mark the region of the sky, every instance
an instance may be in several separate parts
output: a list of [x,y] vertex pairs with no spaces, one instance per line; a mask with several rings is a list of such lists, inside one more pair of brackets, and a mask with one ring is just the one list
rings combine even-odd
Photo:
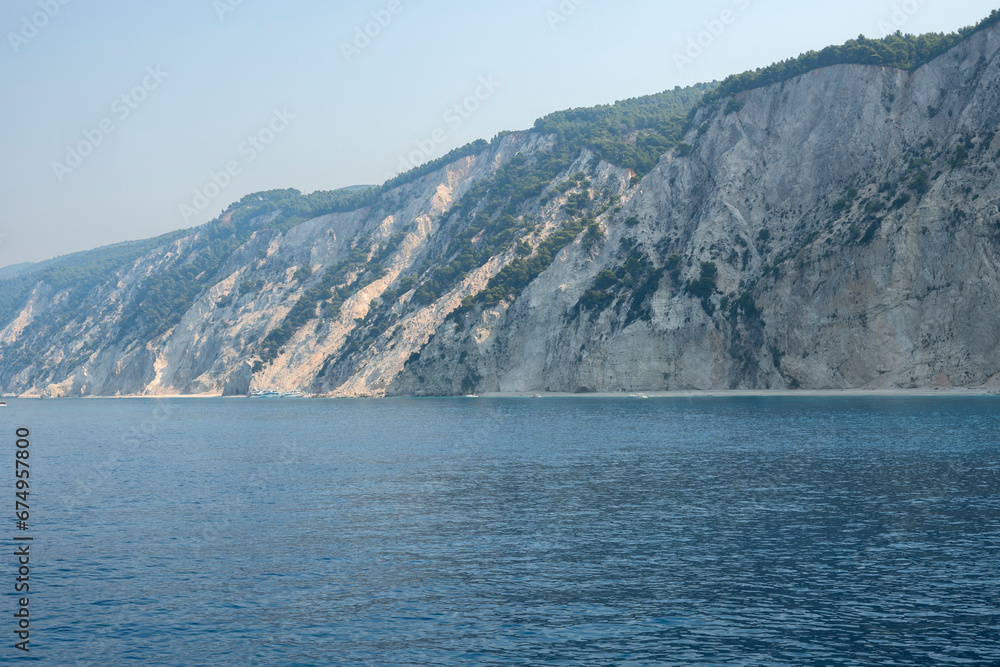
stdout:
[[5,0],[0,9],[0,81],[4,97],[0,105],[0,268],[204,224],[247,193],[293,187],[305,192],[381,182],[397,173],[479,138],[490,139],[500,131],[530,128],[536,118],[557,110],[602,104],[723,77],[863,35],[877,37],[893,32],[949,32],[987,17],[1000,0],[844,0],[820,3],[801,0],[508,0],[492,3],[451,0],[285,0]]

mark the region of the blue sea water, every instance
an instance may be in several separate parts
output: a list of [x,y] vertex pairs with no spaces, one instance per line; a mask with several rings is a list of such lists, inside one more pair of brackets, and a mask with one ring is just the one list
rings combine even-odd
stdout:
[[[0,660],[58,665],[587,664],[825,665],[1000,664],[1000,398],[834,398],[285,400],[15,400],[1,412],[8,472],[0,486],[13,510],[14,428],[31,429],[31,654],[24,658],[13,647],[16,562],[4,557]],[[5,541],[16,534],[11,510]]]

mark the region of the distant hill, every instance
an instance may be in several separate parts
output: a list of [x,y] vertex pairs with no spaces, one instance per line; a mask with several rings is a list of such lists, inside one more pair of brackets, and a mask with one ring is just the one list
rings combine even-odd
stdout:
[[25,263],[19,263],[0,268],[0,278],[10,277],[30,270],[35,264],[26,261]]
[[1000,12],[956,34],[858,39],[725,80],[543,117],[529,129],[471,143],[385,183],[304,194],[294,188],[254,193],[229,206],[220,218],[198,228],[0,271],[0,389],[25,394],[83,395],[238,394],[259,387],[356,396],[460,394],[495,391],[615,391],[746,388],[1000,387],[995,331],[1000,330],[1000,139]]

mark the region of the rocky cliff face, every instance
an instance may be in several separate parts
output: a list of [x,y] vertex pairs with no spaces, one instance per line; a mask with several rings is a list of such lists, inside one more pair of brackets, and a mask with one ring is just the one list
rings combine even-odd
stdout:
[[1000,387],[1000,181],[996,165],[1000,156],[1000,29],[977,32],[951,51],[913,72],[853,64],[823,68],[776,86],[752,90],[699,110],[690,134],[641,180],[585,150],[537,196],[506,205],[494,195],[511,174],[544,160],[556,139],[539,133],[510,134],[474,155],[384,193],[372,206],[308,220],[287,229],[269,229],[267,218],[198,284],[205,285],[170,328],[145,338],[126,335],[149,293],[150,277],[197,261],[219,220],[115,269],[83,295],[38,281],[0,331],[0,383],[7,392],[75,395],[240,394],[257,387],[351,396],[430,395],[499,391],[611,391],[748,388]]

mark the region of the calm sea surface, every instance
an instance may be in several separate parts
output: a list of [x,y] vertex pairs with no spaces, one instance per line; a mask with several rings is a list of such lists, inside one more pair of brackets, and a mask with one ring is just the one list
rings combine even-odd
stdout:
[[[55,665],[574,664],[849,665],[1000,664],[1000,399],[951,398],[585,399],[336,400],[16,400],[0,411],[9,523],[2,538],[12,546],[14,427],[31,428],[31,661]],[[15,558],[3,557],[0,662],[14,662]]]

